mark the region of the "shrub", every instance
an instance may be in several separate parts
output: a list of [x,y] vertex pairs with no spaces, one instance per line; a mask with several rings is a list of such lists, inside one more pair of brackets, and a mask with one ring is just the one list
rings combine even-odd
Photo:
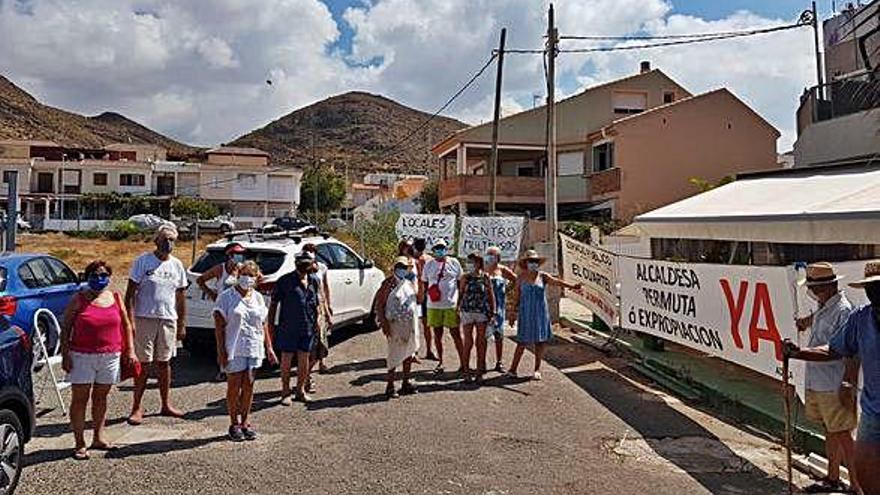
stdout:
[[373,260],[377,267],[385,271],[389,270],[397,253],[398,239],[395,228],[400,213],[396,211],[378,213],[371,218],[358,218],[350,231],[339,231],[336,236],[359,251],[362,256]]

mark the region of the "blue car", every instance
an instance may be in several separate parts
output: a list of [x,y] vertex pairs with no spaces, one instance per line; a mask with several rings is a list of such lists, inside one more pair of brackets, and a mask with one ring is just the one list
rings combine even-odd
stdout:
[[[45,254],[5,253],[0,256],[0,315],[9,318],[11,324],[30,332],[33,327],[34,314],[38,308],[46,308],[53,313],[60,322],[65,308],[73,295],[83,287],[76,273],[61,260]],[[59,330],[45,318],[38,321],[37,329],[51,355],[57,354],[59,347]],[[35,341],[38,336],[30,335],[31,339]]]
[[33,356],[30,339],[24,330],[10,323],[7,317],[0,317],[0,495],[9,495],[13,493],[21,475],[24,444],[30,440],[35,426],[32,377],[31,371]]

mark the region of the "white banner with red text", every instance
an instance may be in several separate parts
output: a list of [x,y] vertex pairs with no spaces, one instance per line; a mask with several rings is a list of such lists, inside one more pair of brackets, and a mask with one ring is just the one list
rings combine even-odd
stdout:
[[[799,342],[794,317],[796,313],[795,270],[791,267],[715,265],[710,264],[680,263],[625,257],[619,257],[620,303],[621,326],[671,341],[740,365],[776,379],[782,380],[782,341],[787,338]],[[804,383],[804,364],[799,361],[791,361],[790,378],[802,398]]]

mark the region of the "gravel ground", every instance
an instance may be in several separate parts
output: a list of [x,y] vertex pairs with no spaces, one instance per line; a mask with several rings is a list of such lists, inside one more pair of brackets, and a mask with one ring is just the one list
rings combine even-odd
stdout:
[[[215,369],[210,360],[182,355],[177,360],[173,400],[189,413],[184,421],[149,416],[143,426],[131,427],[124,423],[130,400],[130,388],[125,385],[111,395],[109,437],[122,447],[108,454],[94,453],[88,462],[70,460],[72,440],[64,417],[57,411],[41,417],[36,439],[31,442],[19,494],[116,493],[138,494],[219,493],[274,493],[291,488],[303,493],[547,494],[552,493],[783,493],[784,486],[779,477],[783,454],[775,445],[723,423],[633,379],[623,363],[569,340],[563,330],[551,346],[543,381],[513,380],[492,373],[482,388],[467,386],[449,376],[436,379],[428,373],[432,361],[419,365],[420,394],[387,402],[383,396],[384,340],[380,333],[363,333],[343,330],[331,354],[331,374],[317,376],[318,393],[311,405],[279,406],[277,375],[270,373],[259,377],[252,421],[261,435],[257,441],[238,444],[226,441],[225,385],[210,382]],[[157,392],[148,390],[147,408],[157,411]],[[531,368],[531,354],[526,354],[520,372]],[[451,364],[454,351],[450,340],[445,349]],[[508,340],[507,359],[514,349]]]

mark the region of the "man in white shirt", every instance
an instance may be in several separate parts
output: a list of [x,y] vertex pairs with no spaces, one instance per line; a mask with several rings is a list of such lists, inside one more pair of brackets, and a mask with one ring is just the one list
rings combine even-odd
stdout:
[[[828,472],[827,477],[805,489],[804,493],[822,493],[847,490],[838,477],[841,461],[850,468],[850,480],[854,486],[858,487],[854,468],[854,444],[851,432],[857,424],[855,384],[858,380],[858,363],[852,359],[841,358],[831,362],[806,362],[806,395],[805,400],[807,416],[812,420],[823,425],[826,435],[826,453],[828,461]],[[821,262],[808,265],[806,271],[806,282],[808,293],[818,304],[818,310],[808,317],[798,320],[797,326],[801,332],[810,327],[809,348],[828,345],[830,340],[845,324],[853,310],[852,306],[837,284],[841,277],[836,275],[830,263]]]
[[453,257],[448,256],[448,245],[443,239],[436,241],[432,249],[434,258],[426,262],[420,276],[426,288],[427,306],[427,326],[432,328],[434,333],[434,341],[439,362],[434,371],[437,375],[443,372],[443,351],[442,338],[444,329],[448,327],[460,359],[463,366],[463,348],[458,315],[456,310],[459,294],[458,281],[463,272],[462,268],[458,260]]
[[185,291],[188,285],[186,271],[180,260],[171,255],[178,233],[174,225],[161,225],[154,239],[156,249],[137,258],[132,266],[125,297],[126,309],[133,324],[135,353],[146,370],[136,380],[131,414],[127,422],[136,426],[143,422],[144,413],[142,402],[150,369],[154,371],[158,379],[161,403],[161,416],[182,417],[183,413],[172,406],[169,400],[171,377],[170,361],[176,350],[176,342],[185,338]]

